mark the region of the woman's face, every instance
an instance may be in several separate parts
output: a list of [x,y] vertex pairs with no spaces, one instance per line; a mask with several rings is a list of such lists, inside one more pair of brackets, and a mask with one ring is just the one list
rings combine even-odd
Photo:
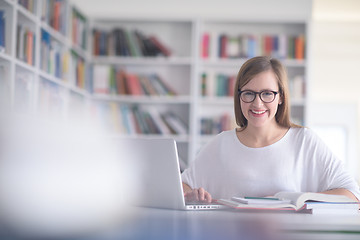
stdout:
[[[281,104],[280,94],[278,92],[272,102],[267,103],[261,100],[259,94],[256,94],[253,102],[247,103],[240,99],[239,99],[241,107],[242,112],[244,116],[248,122],[248,126],[257,127],[271,126],[271,124],[276,124],[275,115],[278,108],[278,104]],[[260,92],[265,90],[279,92],[278,82],[275,75],[272,70],[268,70],[257,75],[241,88],[241,91],[249,90],[255,92]],[[271,94],[263,93],[262,97],[265,101],[269,101],[268,95],[271,100]]]

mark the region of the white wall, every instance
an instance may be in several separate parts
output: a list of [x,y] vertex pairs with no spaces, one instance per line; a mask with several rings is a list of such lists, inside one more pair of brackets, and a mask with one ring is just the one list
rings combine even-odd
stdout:
[[[322,105],[328,106],[327,109],[332,112],[327,116],[333,116],[333,118],[341,118],[349,122],[354,122],[352,118],[356,118],[351,131],[356,133],[357,139],[349,143],[357,153],[357,157],[354,160],[353,167],[359,160],[359,154],[357,150],[360,146],[359,138],[360,134],[360,120],[359,116],[360,108],[360,76],[359,72],[360,68],[360,1],[356,0],[314,0],[313,9],[312,32],[310,40],[311,42],[311,60],[310,77],[311,81],[310,86],[309,115],[308,117],[310,128],[312,123],[324,121],[324,123],[333,122],[332,119],[323,119],[323,114],[317,114],[316,106]],[[338,105],[354,106],[350,112],[338,111],[336,109]],[[359,180],[360,169],[357,169],[356,173]],[[339,121],[338,125],[344,124],[344,121]]]
[[308,19],[311,15],[311,4],[312,0],[224,0],[136,0],[103,0],[99,1],[91,0],[72,0],[87,16],[98,18],[114,18],[129,17],[138,18],[144,17],[167,18],[194,18],[198,17],[205,18],[228,18],[235,19],[239,18],[244,19],[267,19],[271,18],[276,19],[288,19],[299,20]]

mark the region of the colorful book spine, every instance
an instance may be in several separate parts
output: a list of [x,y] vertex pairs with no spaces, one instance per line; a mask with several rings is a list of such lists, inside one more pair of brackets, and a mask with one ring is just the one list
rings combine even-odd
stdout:
[[208,33],[204,33],[202,37],[201,44],[201,54],[202,58],[209,58],[210,52],[210,34]]
[[162,77],[157,74],[141,74],[131,73],[127,72],[122,69],[117,69],[110,66],[98,65],[93,66],[93,85],[92,90],[94,93],[103,94],[128,95],[132,95],[136,96],[145,95],[152,96],[156,95],[167,96],[174,96],[178,95],[177,91],[166,81]]
[[132,135],[135,134],[157,134],[155,135],[164,134],[187,134],[188,128],[186,124],[182,121],[178,115],[171,111],[161,111],[153,106],[147,106],[147,107],[136,105],[119,104],[114,102],[100,102],[95,105],[93,113],[95,118],[105,129],[111,133],[126,134]]
[[68,55],[63,46],[63,45],[51,37],[51,35],[46,31],[42,29],[41,32],[40,63],[40,67],[43,71],[63,80],[66,80],[68,73],[68,66],[69,64]]
[[64,35],[67,33],[66,22],[68,18],[67,13],[67,2],[64,0],[45,0],[47,1],[43,1],[42,8],[42,20],[45,22],[54,29]]
[[214,78],[212,73],[203,73],[201,76],[201,95],[203,96],[207,96],[212,97],[210,96],[225,97],[229,97],[234,95],[234,87],[236,78],[234,75],[216,74]]
[[[251,58],[255,56],[262,55],[270,56],[281,59],[296,59],[301,60],[305,59],[305,49],[306,47],[304,34],[293,36],[294,35],[277,34],[271,35],[267,34],[263,35],[257,35],[243,34],[239,36],[231,36],[227,34],[220,34],[218,38],[218,47],[217,45],[218,58]],[[208,33],[204,33],[201,43],[201,56],[205,58],[204,52],[208,45],[207,41],[205,39]]]
[[80,12],[75,9],[73,9],[72,12],[72,23],[71,21],[72,29],[72,43],[84,49],[86,48],[86,18]]
[[17,44],[16,42],[17,48],[17,58],[25,62],[30,65],[34,65],[35,54],[35,50],[34,52],[35,46],[35,33],[28,29],[28,28],[21,25],[18,25],[17,30],[18,37],[17,38]]

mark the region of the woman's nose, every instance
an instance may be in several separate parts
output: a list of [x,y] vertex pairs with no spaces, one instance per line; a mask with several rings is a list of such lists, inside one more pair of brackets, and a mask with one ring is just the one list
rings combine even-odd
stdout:
[[263,101],[260,99],[260,95],[258,94],[257,93],[253,102],[253,105],[256,106],[262,106],[263,105]]

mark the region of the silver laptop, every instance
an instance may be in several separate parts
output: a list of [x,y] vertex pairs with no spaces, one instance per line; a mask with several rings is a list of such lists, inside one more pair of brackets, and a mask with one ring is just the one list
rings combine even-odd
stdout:
[[138,206],[187,210],[206,210],[224,208],[224,206],[216,204],[185,204],[178,157],[176,142],[172,139],[120,139],[120,147],[124,157],[128,158],[128,160],[136,164],[137,168],[136,172],[139,181],[142,195],[137,203]]

